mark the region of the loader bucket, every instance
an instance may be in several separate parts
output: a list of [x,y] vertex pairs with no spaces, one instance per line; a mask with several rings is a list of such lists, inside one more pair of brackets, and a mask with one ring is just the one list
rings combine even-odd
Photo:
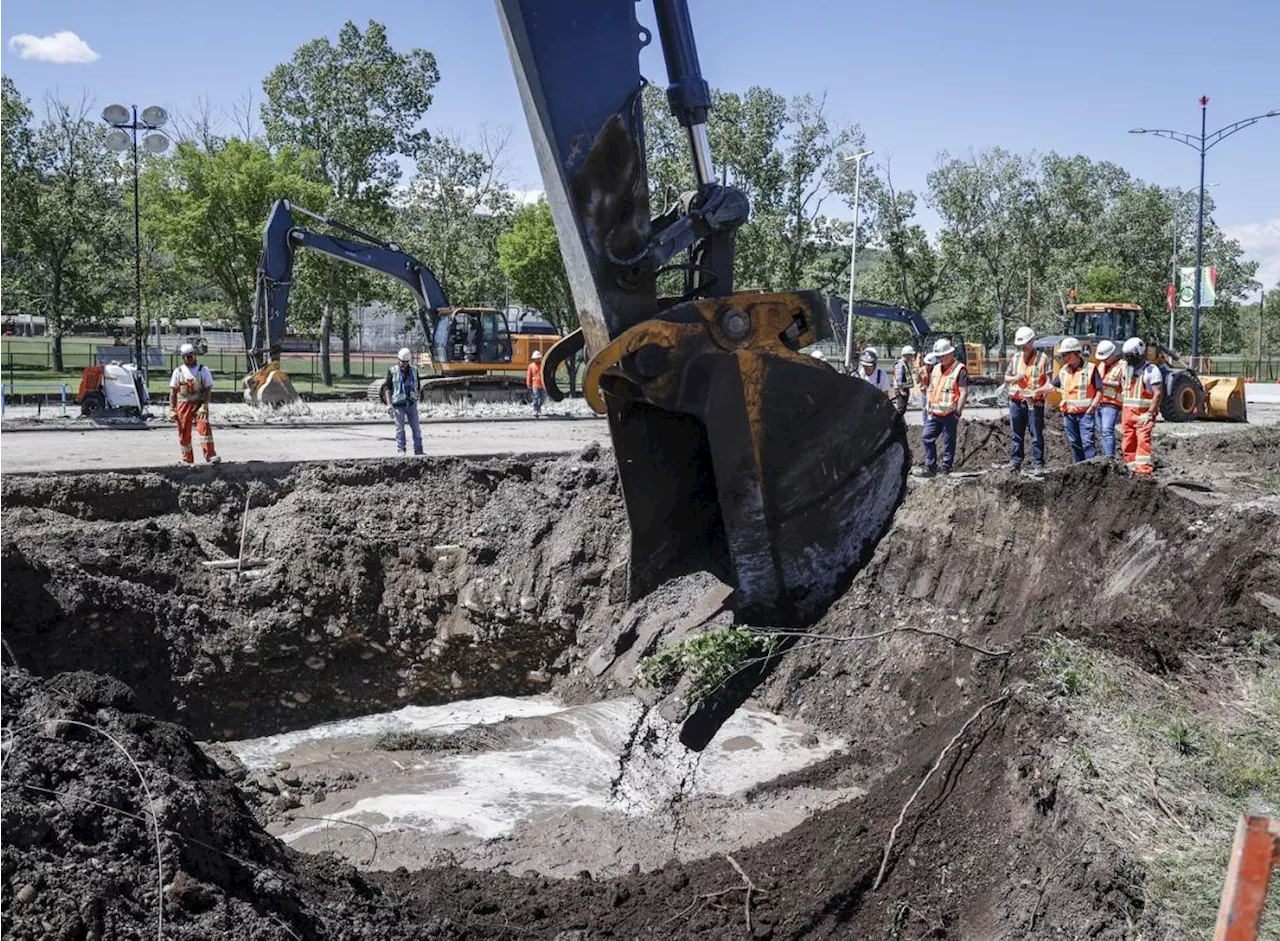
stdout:
[[[818,620],[867,562],[904,496],[909,462],[905,425],[881,392],[791,348],[809,343],[826,316],[825,300],[814,291],[791,294],[736,295],[684,304],[623,334],[589,364],[584,391],[592,405],[607,411],[631,527],[631,592],[637,598],[674,576],[707,569],[734,588],[732,606],[739,621],[761,626],[803,626]],[[745,321],[751,334],[734,341],[723,325],[740,334]]]
[[1208,419],[1247,422],[1247,412],[1245,394],[1246,383],[1243,377],[1227,376],[1220,377],[1201,375],[1200,380],[1204,389],[1204,417]]
[[299,402],[300,398],[286,372],[281,369],[278,362],[272,362],[245,377],[242,383],[245,403],[257,407],[278,407]]

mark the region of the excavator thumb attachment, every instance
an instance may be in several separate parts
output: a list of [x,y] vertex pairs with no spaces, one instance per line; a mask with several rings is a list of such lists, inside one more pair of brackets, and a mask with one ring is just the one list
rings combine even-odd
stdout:
[[565,391],[559,388],[556,379],[556,374],[561,364],[584,349],[585,341],[583,332],[580,328],[563,337],[548,350],[542,361],[542,374],[548,397],[557,402],[564,400]]
[[708,569],[734,588],[733,608],[739,621],[764,626],[801,626],[817,620],[866,563],[904,497],[909,460],[905,426],[883,393],[796,350],[831,333],[826,301],[817,291],[780,294],[745,293],[684,303],[623,333],[589,363],[583,391],[592,407],[608,414],[631,527],[631,591],[639,597],[671,577]]

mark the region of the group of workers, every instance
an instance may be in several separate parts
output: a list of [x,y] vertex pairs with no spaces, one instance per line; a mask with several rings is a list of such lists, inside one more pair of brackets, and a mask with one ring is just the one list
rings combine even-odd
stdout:
[[[1010,468],[1020,472],[1025,461],[1027,432],[1031,436],[1030,473],[1042,474],[1045,464],[1045,407],[1048,394],[1057,389],[1064,430],[1075,463],[1097,457],[1096,435],[1100,434],[1102,454],[1113,459],[1119,451],[1127,467],[1136,475],[1153,475],[1152,434],[1164,392],[1160,368],[1147,361],[1145,341],[1133,336],[1119,348],[1109,339],[1099,342],[1096,362],[1086,359],[1079,339],[1066,336],[1056,348],[1064,363],[1055,375],[1051,375],[1053,358],[1049,352],[1036,349],[1034,329],[1025,325],[1014,334],[1017,351],[1008,364],[1004,383],[1008,391],[1011,443]],[[958,425],[968,400],[969,386],[966,364],[958,359],[951,339],[939,338],[917,367],[915,347],[906,344],[888,374],[879,367],[875,349],[863,350],[856,375],[886,394],[900,415],[906,412],[914,387],[919,386],[924,417],[924,477],[950,473],[955,459]],[[941,462],[938,456],[938,439],[942,441]]]

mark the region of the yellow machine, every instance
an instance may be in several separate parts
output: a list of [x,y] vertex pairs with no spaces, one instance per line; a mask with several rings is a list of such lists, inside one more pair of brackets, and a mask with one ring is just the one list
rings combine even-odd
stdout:
[[[1242,377],[1201,374],[1182,363],[1175,353],[1154,339],[1147,342],[1147,359],[1159,367],[1165,379],[1165,393],[1161,408],[1162,417],[1171,422],[1206,420],[1247,421],[1244,381]],[[1071,335],[1079,339],[1086,355],[1096,361],[1095,351],[1100,340],[1111,340],[1119,347],[1130,337],[1139,336],[1139,319],[1142,309],[1139,305],[1128,303],[1085,303],[1067,306],[1072,319]],[[1036,347],[1052,354],[1054,375],[1063,363],[1057,349],[1063,336],[1037,338]],[[1056,390],[1047,396],[1047,403],[1056,408],[1060,398]]]

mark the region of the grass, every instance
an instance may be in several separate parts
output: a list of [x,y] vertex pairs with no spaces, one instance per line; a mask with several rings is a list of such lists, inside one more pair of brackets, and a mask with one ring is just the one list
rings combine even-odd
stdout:
[[692,702],[700,701],[715,692],[726,680],[745,666],[750,659],[766,655],[774,646],[774,640],[749,630],[728,628],[711,630],[688,637],[679,643],[643,659],[640,664],[639,681],[644,686],[669,687],[684,677],[691,681],[687,699]]
[[[1241,813],[1260,810],[1280,811],[1280,659],[1251,658],[1207,666],[1187,682],[1149,675],[1122,659],[1055,635],[1044,643],[1036,685],[1047,701],[1061,709],[1078,734],[1064,767],[1063,781],[1090,795],[1088,805],[1101,808],[1101,828],[1126,840],[1145,874],[1142,911],[1132,913],[1134,938],[1155,941],[1211,936],[1236,823]],[[1280,937],[1280,892],[1271,892],[1261,937]],[[1273,639],[1254,637],[1254,653],[1274,651]],[[1152,796],[1157,791],[1176,819],[1172,819]]]
[[400,751],[421,750],[430,748],[433,736],[423,731],[388,731],[380,734],[374,739],[372,744],[375,749],[387,751]]
[[1280,495],[1280,475],[1264,475],[1257,479],[1258,485],[1266,492],[1272,494]]

